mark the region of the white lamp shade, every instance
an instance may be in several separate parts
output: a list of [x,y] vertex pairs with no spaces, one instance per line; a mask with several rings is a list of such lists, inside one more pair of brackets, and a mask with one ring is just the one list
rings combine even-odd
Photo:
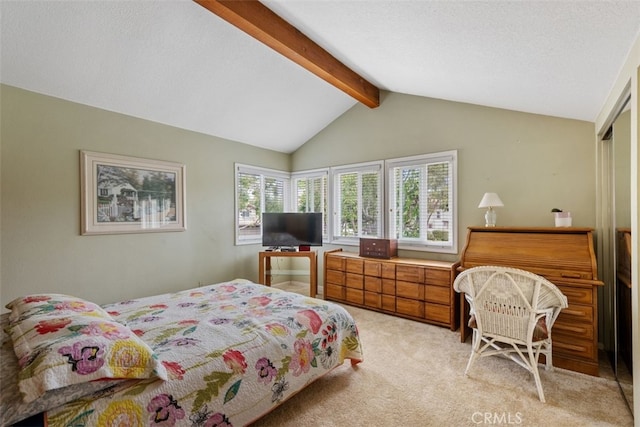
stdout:
[[478,208],[499,207],[504,207],[503,203],[499,197],[497,193],[493,193],[489,192],[485,193],[478,207]]

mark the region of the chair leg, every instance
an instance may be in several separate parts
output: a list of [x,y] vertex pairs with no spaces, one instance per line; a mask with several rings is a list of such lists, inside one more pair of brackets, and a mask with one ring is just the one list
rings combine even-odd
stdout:
[[546,362],[545,366],[545,370],[550,371],[554,370],[553,369],[552,354],[552,345],[550,340],[549,344],[544,346],[545,350],[545,358]]
[[467,376],[470,369],[478,355],[478,351],[480,347],[482,341],[479,336],[479,335],[475,329],[473,329],[472,334],[472,351],[465,370],[464,375]]
[[546,402],[542,386],[538,368],[538,363],[537,359],[534,354],[532,346],[528,346],[527,349],[529,357],[531,368],[531,373],[533,374],[535,381],[540,401],[544,404]]

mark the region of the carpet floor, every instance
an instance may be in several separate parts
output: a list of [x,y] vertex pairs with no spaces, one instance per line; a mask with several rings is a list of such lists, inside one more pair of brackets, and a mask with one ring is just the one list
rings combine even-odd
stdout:
[[633,417],[614,378],[610,376],[595,377],[557,368],[552,371],[539,370],[547,403],[539,401],[533,376],[511,361],[500,357],[483,358],[476,362],[467,378],[463,375],[470,353],[470,343],[460,343],[459,333],[443,328],[345,305],[357,322],[364,349],[364,362],[352,367],[348,361],[290,398],[273,411],[254,423],[252,427],[349,426],[401,426],[406,427],[504,425],[531,426],[633,426]]

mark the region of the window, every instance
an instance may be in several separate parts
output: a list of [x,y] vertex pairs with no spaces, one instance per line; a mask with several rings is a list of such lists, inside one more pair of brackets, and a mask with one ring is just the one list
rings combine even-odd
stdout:
[[326,241],[328,237],[328,206],[327,202],[328,198],[328,190],[327,186],[328,178],[328,170],[320,170],[318,171],[311,171],[296,173],[292,174],[293,193],[294,197],[293,204],[296,212],[318,212],[323,214],[323,236]]
[[386,164],[386,174],[388,181],[387,203],[389,208],[388,227],[390,237],[398,240],[399,246],[408,249],[417,249],[440,250],[444,252],[457,252],[455,197],[455,184],[457,155],[455,151],[443,153],[388,160]]
[[333,218],[333,237],[337,240],[354,241],[361,237],[382,237],[382,178],[381,174],[382,168],[382,162],[332,168],[332,174],[334,195]]
[[457,205],[456,201],[457,151],[439,153],[292,173],[236,164],[236,244],[252,244],[261,243],[262,230],[261,223],[262,212],[323,212],[323,237],[325,241],[338,244],[357,245],[361,237],[380,238],[385,237],[397,239],[399,248],[410,250],[457,253]]
[[260,243],[262,234],[261,225],[262,212],[284,212],[289,207],[286,203],[289,189],[289,173],[236,164],[236,244],[251,244]]

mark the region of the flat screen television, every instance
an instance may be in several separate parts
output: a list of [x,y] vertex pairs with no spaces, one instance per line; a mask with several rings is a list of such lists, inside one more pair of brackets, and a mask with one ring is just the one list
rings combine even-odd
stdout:
[[323,242],[322,238],[323,226],[322,213],[262,213],[262,245],[267,247],[276,248],[286,248],[310,246],[322,246]]

